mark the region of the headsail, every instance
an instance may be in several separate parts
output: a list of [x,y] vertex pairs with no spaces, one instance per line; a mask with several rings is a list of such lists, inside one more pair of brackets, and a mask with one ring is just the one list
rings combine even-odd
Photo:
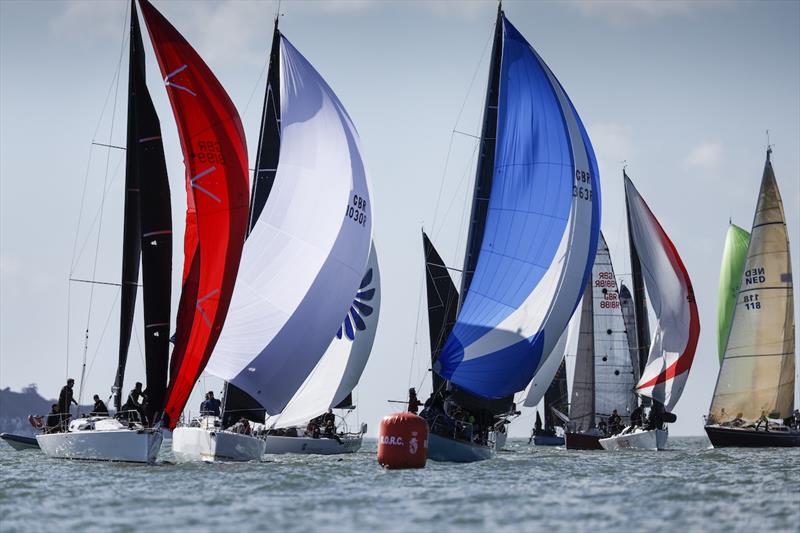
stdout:
[[718,355],[720,362],[722,362],[733,316],[733,312],[737,301],[741,279],[747,257],[747,251],[751,235],[745,230],[731,223],[727,231],[720,273],[718,292],[717,315],[717,329]]
[[371,353],[379,319],[381,294],[380,283],[380,275],[375,248],[373,243],[367,268],[352,304],[339,329],[322,358],[308,377],[280,414],[268,417],[265,422],[267,426],[286,427],[304,425],[309,421],[346,400],[358,383]]
[[280,35],[280,105],[281,147],[277,173],[263,209],[247,239],[228,319],[207,370],[245,391],[263,406],[269,414],[280,413],[316,366],[348,311],[363,277],[371,244],[372,206],[357,132],[340,101],[321,76],[290,42]]
[[639,381],[641,373],[637,336],[637,330],[635,314],[635,304],[630,291],[624,282],[620,282],[619,296],[622,314],[626,333],[631,365],[635,384]]
[[[477,196],[490,195],[485,209],[474,207],[469,240],[474,240],[476,228],[483,229],[477,261],[467,256],[466,275],[472,274],[470,264],[476,264],[454,327],[433,370],[460,387],[483,398],[500,398],[524,389],[535,373],[550,383],[561,361],[547,358],[566,327],[583,290],[596,249],[600,215],[598,171],[592,148],[578,115],[557,79],[520,33],[500,12],[498,18],[498,31],[502,31],[502,51],[498,79],[496,141],[484,135],[481,153],[494,154],[490,189],[482,190],[481,170],[486,167],[479,165]],[[484,113],[493,113],[490,100]]]
[[168,427],[174,427],[197,379],[206,364],[224,323],[236,277],[246,230],[249,189],[246,142],[239,116],[227,94],[207,65],[172,25],[146,0],[139,0],[165,83],[177,124],[186,166],[187,218],[184,248],[185,253],[184,280],[177,322],[177,339],[171,367],[171,378],[165,406]]
[[629,230],[638,258],[641,263],[645,286],[657,318],[657,324],[647,364],[636,387],[638,395],[652,398],[661,403],[669,410],[674,407],[682,392],[695,354],[700,328],[697,307],[691,281],[680,257],[673,244],[629,178],[625,175],[626,202],[628,210]]
[[736,417],[751,421],[757,420],[762,414],[776,418],[787,418],[794,409],[795,356],[793,288],[788,236],[783,206],[768,151],[743,272],[734,310],[726,348],[712,402],[710,412],[716,422],[724,422]]
[[141,258],[142,273],[146,379],[149,411],[146,417],[152,422],[156,412],[162,409],[166,387],[169,352],[172,248],[172,227],[169,185],[159,121],[146,84],[144,49],[135,2],[131,0],[131,9],[128,93],[128,125],[126,149],[126,198],[124,220],[120,342],[119,365],[114,387],[114,401],[116,409],[120,410],[125,367],[131,333]]
[[[449,333],[455,323],[459,298],[458,292],[445,264],[426,234],[422,232],[425,263],[426,286],[430,340],[431,366],[435,365]],[[446,384],[434,371],[432,375],[433,385],[433,394],[442,393]]]

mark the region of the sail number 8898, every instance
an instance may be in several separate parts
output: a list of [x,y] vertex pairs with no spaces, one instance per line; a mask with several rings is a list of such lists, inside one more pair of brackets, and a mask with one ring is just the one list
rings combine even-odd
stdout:
[[350,204],[346,209],[346,217],[363,226],[366,226],[367,216],[366,212],[367,204],[367,200],[358,195],[354,195]]
[[573,186],[573,197],[577,197],[584,200],[591,201],[592,199],[591,177],[590,173],[585,171],[576,169],[575,176],[575,183]]

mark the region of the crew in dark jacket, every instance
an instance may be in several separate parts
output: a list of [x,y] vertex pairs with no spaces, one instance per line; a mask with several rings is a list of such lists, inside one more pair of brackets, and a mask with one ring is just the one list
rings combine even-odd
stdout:
[[95,394],[93,398],[94,402],[93,408],[91,414],[101,416],[108,416],[109,413],[106,404],[100,399],[99,395]]
[[58,404],[59,412],[63,415],[70,415],[70,408],[72,403],[78,406],[78,402],[74,399],[73,394],[74,379],[69,378],[66,385],[61,389]]

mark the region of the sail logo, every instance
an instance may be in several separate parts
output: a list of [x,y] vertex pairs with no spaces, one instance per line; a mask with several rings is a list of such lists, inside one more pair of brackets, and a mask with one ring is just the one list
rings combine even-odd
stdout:
[[380,443],[384,445],[399,446],[404,446],[403,437],[387,436],[380,436]]
[[369,316],[373,313],[374,309],[368,302],[374,299],[376,288],[370,286],[373,280],[373,269],[369,268],[362,279],[359,289],[351,305],[348,313],[345,318],[336,335],[337,339],[342,339],[344,334],[351,341],[355,340],[356,331],[363,331],[367,328],[364,318]]
[[764,267],[755,267],[745,271],[744,275],[745,285],[762,284],[766,282],[765,270]]
[[412,432],[412,437],[409,442],[409,453],[412,454],[416,454],[418,450],[417,432]]

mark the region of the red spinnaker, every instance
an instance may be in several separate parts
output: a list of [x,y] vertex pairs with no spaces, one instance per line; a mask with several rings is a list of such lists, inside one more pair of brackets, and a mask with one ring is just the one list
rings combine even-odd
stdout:
[[248,167],[246,141],[239,115],[226,92],[203,60],[174,27],[146,0],[139,1],[164,80],[178,128],[186,169],[187,211],[184,250],[183,284],[177,319],[176,342],[172,357],[169,386],[164,410],[166,426],[171,429],[175,426],[197,379],[205,367],[220,334],[228,309],[238,269],[247,226],[249,199]]

